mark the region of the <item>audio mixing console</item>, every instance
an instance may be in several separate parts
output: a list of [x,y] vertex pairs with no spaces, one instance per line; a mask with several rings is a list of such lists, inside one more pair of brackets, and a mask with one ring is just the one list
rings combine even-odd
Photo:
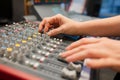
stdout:
[[0,27],[0,79],[5,80],[28,80],[90,80],[91,72],[91,70],[83,65],[83,62],[69,63],[65,62],[64,59],[63,59],[58,56],[59,54],[59,53],[63,52],[65,47],[71,43],[72,41],[64,39],[61,37],[50,37],[46,34],[42,33],[38,33],[38,24],[31,22],[20,22],[18,23],[14,23],[10,25],[5,25],[7,26]]

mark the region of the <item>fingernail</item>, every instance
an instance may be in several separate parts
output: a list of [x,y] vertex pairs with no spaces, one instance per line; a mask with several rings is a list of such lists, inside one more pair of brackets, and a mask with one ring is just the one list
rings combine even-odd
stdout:
[[69,50],[71,50],[71,48],[72,47],[68,46],[64,49]]
[[62,56],[62,53],[59,53],[59,56]]
[[91,62],[91,59],[87,58],[84,60],[84,66],[87,66],[88,63]]
[[50,36],[51,34],[51,32],[46,33]]
[[65,56],[64,57],[63,53],[61,53],[58,55],[64,58]]
[[68,62],[72,62],[72,61],[71,57],[67,57],[65,60]]
[[69,50],[69,47],[64,48],[67,50]]

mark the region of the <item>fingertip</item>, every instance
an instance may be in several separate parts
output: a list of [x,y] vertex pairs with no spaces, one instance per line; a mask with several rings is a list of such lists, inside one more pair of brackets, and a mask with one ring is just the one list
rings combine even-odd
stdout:
[[65,48],[67,49],[65,50],[71,50],[75,48],[76,47],[78,46],[71,45],[71,44]]
[[58,34],[55,32],[55,28],[54,30],[50,30],[47,34],[50,36],[53,36]]
[[48,31],[48,27],[45,27],[44,29],[44,33],[47,33]]
[[75,57],[71,56],[67,57],[64,59],[68,62],[73,62],[78,61]]
[[79,43],[75,42],[71,43],[68,47],[67,45],[66,50],[71,50],[79,45]]
[[62,58],[66,58],[65,57],[64,53],[60,53],[59,56],[61,56]]
[[65,48],[67,50],[69,50],[73,49],[73,45],[71,45],[75,42],[72,43]]
[[47,35],[52,36],[52,34],[50,30],[47,34]]
[[106,64],[104,62],[106,61],[102,62],[104,61],[101,59],[85,59],[84,61],[84,65],[90,68],[96,69],[101,68],[107,67],[107,64],[106,66],[107,62]]
[[65,58],[65,59],[67,62],[71,62],[73,61],[69,58]]
[[58,55],[62,57],[62,53],[58,53],[60,54]]
[[90,65],[92,61],[92,60],[88,58],[84,60],[84,66],[90,67]]
[[39,26],[38,32],[41,32],[42,30]]
[[38,32],[40,32],[40,29],[38,27]]
[[44,26],[42,22],[39,24],[39,28],[38,31],[41,32]]
[[66,50],[71,50],[71,46],[70,48],[69,46],[64,49]]

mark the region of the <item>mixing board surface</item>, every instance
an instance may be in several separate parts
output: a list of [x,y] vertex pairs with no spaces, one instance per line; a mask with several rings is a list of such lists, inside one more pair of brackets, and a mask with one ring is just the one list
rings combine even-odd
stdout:
[[[68,63],[64,61],[64,60],[59,57],[59,53],[63,52],[66,46],[70,44],[73,41],[68,40],[64,40],[63,38],[50,37],[47,35],[43,33],[38,33],[38,24],[31,22],[22,22],[18,23],[14,23],[10,25],[6,25],[6,26],[0,28],[0,67],[1,65],[0,71],[0,75],[3,75],[2,80],[7,79],[3,77],[7,76],[2,74],[5,74],[4,69],[6,65],[6,71],[8,67],[9,68],[14,70],[13,71],[11,74],[10,71],[6,72],[10,75],[14,72],[16,73],[16,75],[22,75],[20,74],[15,72],[17,70],[26,73],[26,74],[35,76],[39,79],[46,80],[90,80],[90,72],[91,72],[89,68],[86,68],[82,63],[84,62]],[[9,80],[13,80],[11,79],[9,78]],[[1,67],[4,66],[4,68]],[[0,78],[1,80],[1,76]]]

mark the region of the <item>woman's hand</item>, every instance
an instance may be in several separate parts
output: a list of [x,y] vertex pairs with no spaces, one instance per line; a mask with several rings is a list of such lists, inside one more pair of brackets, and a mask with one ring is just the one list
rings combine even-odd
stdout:
[[78,24],[77,26],[78,22],[72,20],[59,14],[58,15],[51,17],[43,19],[44,20],[40,23],[39,28],[39,32],[41,32],[44,28],[44,32],[48,32],[48,35],[52,36],[62,33],[66,34],[70,34],[74,35],[77,34],[77,30],[79,30],[77,28]]
[[91,68],[103,68],[108,67],[113,69],[117,71],[120,71],[120,41],[116,40],[114,40],[106,38],[84,38],[82,39],[81,39],[73,43],[66,48],[67,51],[60,54],[61,57],[65,58],[68,62],[72,62],[80,60],[85,60],[84,63],[85,61],[85,65]]

